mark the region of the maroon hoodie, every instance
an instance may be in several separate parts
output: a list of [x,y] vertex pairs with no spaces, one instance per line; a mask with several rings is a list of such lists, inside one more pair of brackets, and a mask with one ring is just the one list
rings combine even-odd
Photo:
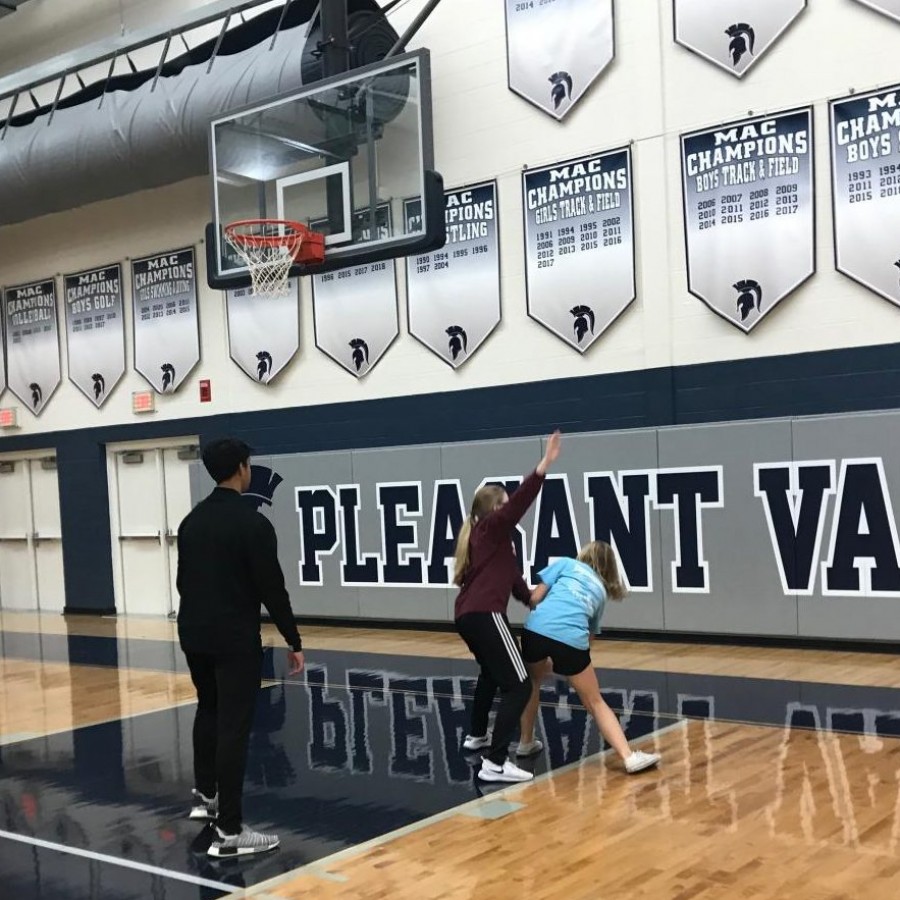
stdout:
[[476,523],[471,531],[469,551],[469,566],[455,604],[455,619],[469,613],[506,613],[510,595],[528,605],[530,592],[519,571],[513,545],[513,530],[536,498],[545,479],[535,471],[528,475],[519,487],[511,494],[507,503],[491,512]]

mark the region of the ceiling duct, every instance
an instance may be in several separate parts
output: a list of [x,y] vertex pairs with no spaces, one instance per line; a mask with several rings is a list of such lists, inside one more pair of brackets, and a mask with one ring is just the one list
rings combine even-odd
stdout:
[[[40,106],[33,99],[25,110],[17,106],[8,122],[0,124],[0,227],[104,200],[162,186],[208,173],[208,129],[212,117],[301,87],[321,78],[320,31],[317,17],[310,30],[310,20],[317,14],[318,0],[295,0],[229,30],[227,19],[218,38],[168,61],[164,56],[159,67],[88,85],[60,101],[61,87],[52,106]],[[348,0],[353,67],[384,59],[398,37],[375,0]],[[127,57],[127,47],[117,55]]]

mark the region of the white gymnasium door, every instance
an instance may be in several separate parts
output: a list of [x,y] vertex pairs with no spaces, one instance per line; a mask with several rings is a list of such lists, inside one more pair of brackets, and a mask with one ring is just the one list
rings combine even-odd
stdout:
[[3,609],[38,610],[45,612],[61,612],[65,605],[61,527],[57,470],[55,456],[45,455],[15,458],[6,457],[0,463],[0,605]]
[[121,445],[109,448],[111,520],[114,524],[114,551],[117,611],[133,615],[173,615],[177,610],[177,592],[175,586],[177,567],[176,539],[178,526],[190,508],[189,465],[198,455],[195,437],[164,445]]

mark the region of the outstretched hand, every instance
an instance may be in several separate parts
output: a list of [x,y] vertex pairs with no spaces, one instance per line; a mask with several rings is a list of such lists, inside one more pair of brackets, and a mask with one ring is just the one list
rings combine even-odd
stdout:
[[537,471],[543,475],[556,460],[559,456],[561,451],[561,432],[557,429],[548,439],[544,456],[538,466]]

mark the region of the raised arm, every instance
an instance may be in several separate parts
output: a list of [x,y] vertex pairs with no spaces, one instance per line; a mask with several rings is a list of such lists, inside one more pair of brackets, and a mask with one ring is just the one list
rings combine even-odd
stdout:
[[548,439],[546,452],[533,473],[527,476],[519,488],[513,492],[506,504],[490,513],[485,520],[486,526],[489,530],[498,532],[508,532],[520,521],[536,498],[541,488],[545,476],[549,468],[558,457],[560,452],[561,434],[557,429]]

